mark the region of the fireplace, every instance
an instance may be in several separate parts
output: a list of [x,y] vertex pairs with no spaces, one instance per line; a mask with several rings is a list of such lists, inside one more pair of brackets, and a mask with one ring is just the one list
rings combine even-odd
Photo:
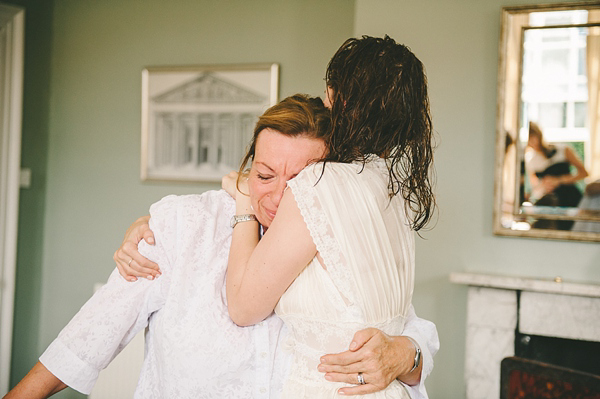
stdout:
[[[491,399],[500,397],[501,363],[503,359],[517,356],[531,359],[521,359],[528,365],[542,363],[550,367],[567,368],[576,373],[586,372],[593,376],[598,374],[600,351],[600,285],[550,281],[502,276],[494,276],[469,273],[454,273],[450,276],[451,282],[468,285],[467,328],[465,363],[466,399]],[[514,372],[533,378],[532,370],[518,370]]]
[[600,342],[596,342],[581,340],[566,339],[562,338],[523,334],[517,331],[515,342],[515,356],[526,359],[533,360],[566,368],[580,371],[596,375],[600,375]]
[[552,398],[571,399],[600,399],[600,376],[554,365],[547,363],[515,357],[504,358],[501,364],[501,399],[548,399]]

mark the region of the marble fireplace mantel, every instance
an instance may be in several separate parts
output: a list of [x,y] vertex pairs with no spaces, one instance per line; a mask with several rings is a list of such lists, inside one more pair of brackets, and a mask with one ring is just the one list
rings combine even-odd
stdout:
[[468,285],[466,354],[465,359],[465,374],[467,389],[467,399],[479,399],[500,398],[500,362],[504,357],[514,356],[515,338],[516,332],[527,334],[599,342],[600,338],[600,284],[583,284],[563,281],[559,278],[550,280],[472,273],[451,273],[450,282]]

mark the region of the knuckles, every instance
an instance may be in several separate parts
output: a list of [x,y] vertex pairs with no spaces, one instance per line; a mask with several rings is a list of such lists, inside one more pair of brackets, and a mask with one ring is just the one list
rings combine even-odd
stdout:
[[365,359],[367,359],[371,360],[377,356],[374,350],[370,348],[365,348],[363,355]]

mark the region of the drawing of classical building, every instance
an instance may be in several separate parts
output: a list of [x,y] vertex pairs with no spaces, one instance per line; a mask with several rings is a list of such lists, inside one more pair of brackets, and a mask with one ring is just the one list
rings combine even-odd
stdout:
[[210,73],[203,73],[192,80],[152,97],[149,104],[149,112],[148,173],[154,178],[174,178],[196,180],[219,181],[222,176],[232,170],[237,170],[241,159],[252,136],[253,129],[258,117],[269,105],[268,95],[261,94],[214,76]]

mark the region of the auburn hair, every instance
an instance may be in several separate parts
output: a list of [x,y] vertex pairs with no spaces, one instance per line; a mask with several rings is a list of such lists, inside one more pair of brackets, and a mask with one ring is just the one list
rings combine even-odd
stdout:
[[252,138],[248,146],[248,150],[242,160],[239,170],[239,176],[242,175],[248,163],[254,159],[256,148],[256,144],[259,134],[265,129],[271,129],[283,135],[293,137],[301,136],[304,137],[324,140],[325,142],[331,131],[331,121],[330,112],[324,105],[322,100],[317,97],[313,97],[303,94],[296,94],[286,98],[277,104],[266,110],[259,118],[255,126]]

